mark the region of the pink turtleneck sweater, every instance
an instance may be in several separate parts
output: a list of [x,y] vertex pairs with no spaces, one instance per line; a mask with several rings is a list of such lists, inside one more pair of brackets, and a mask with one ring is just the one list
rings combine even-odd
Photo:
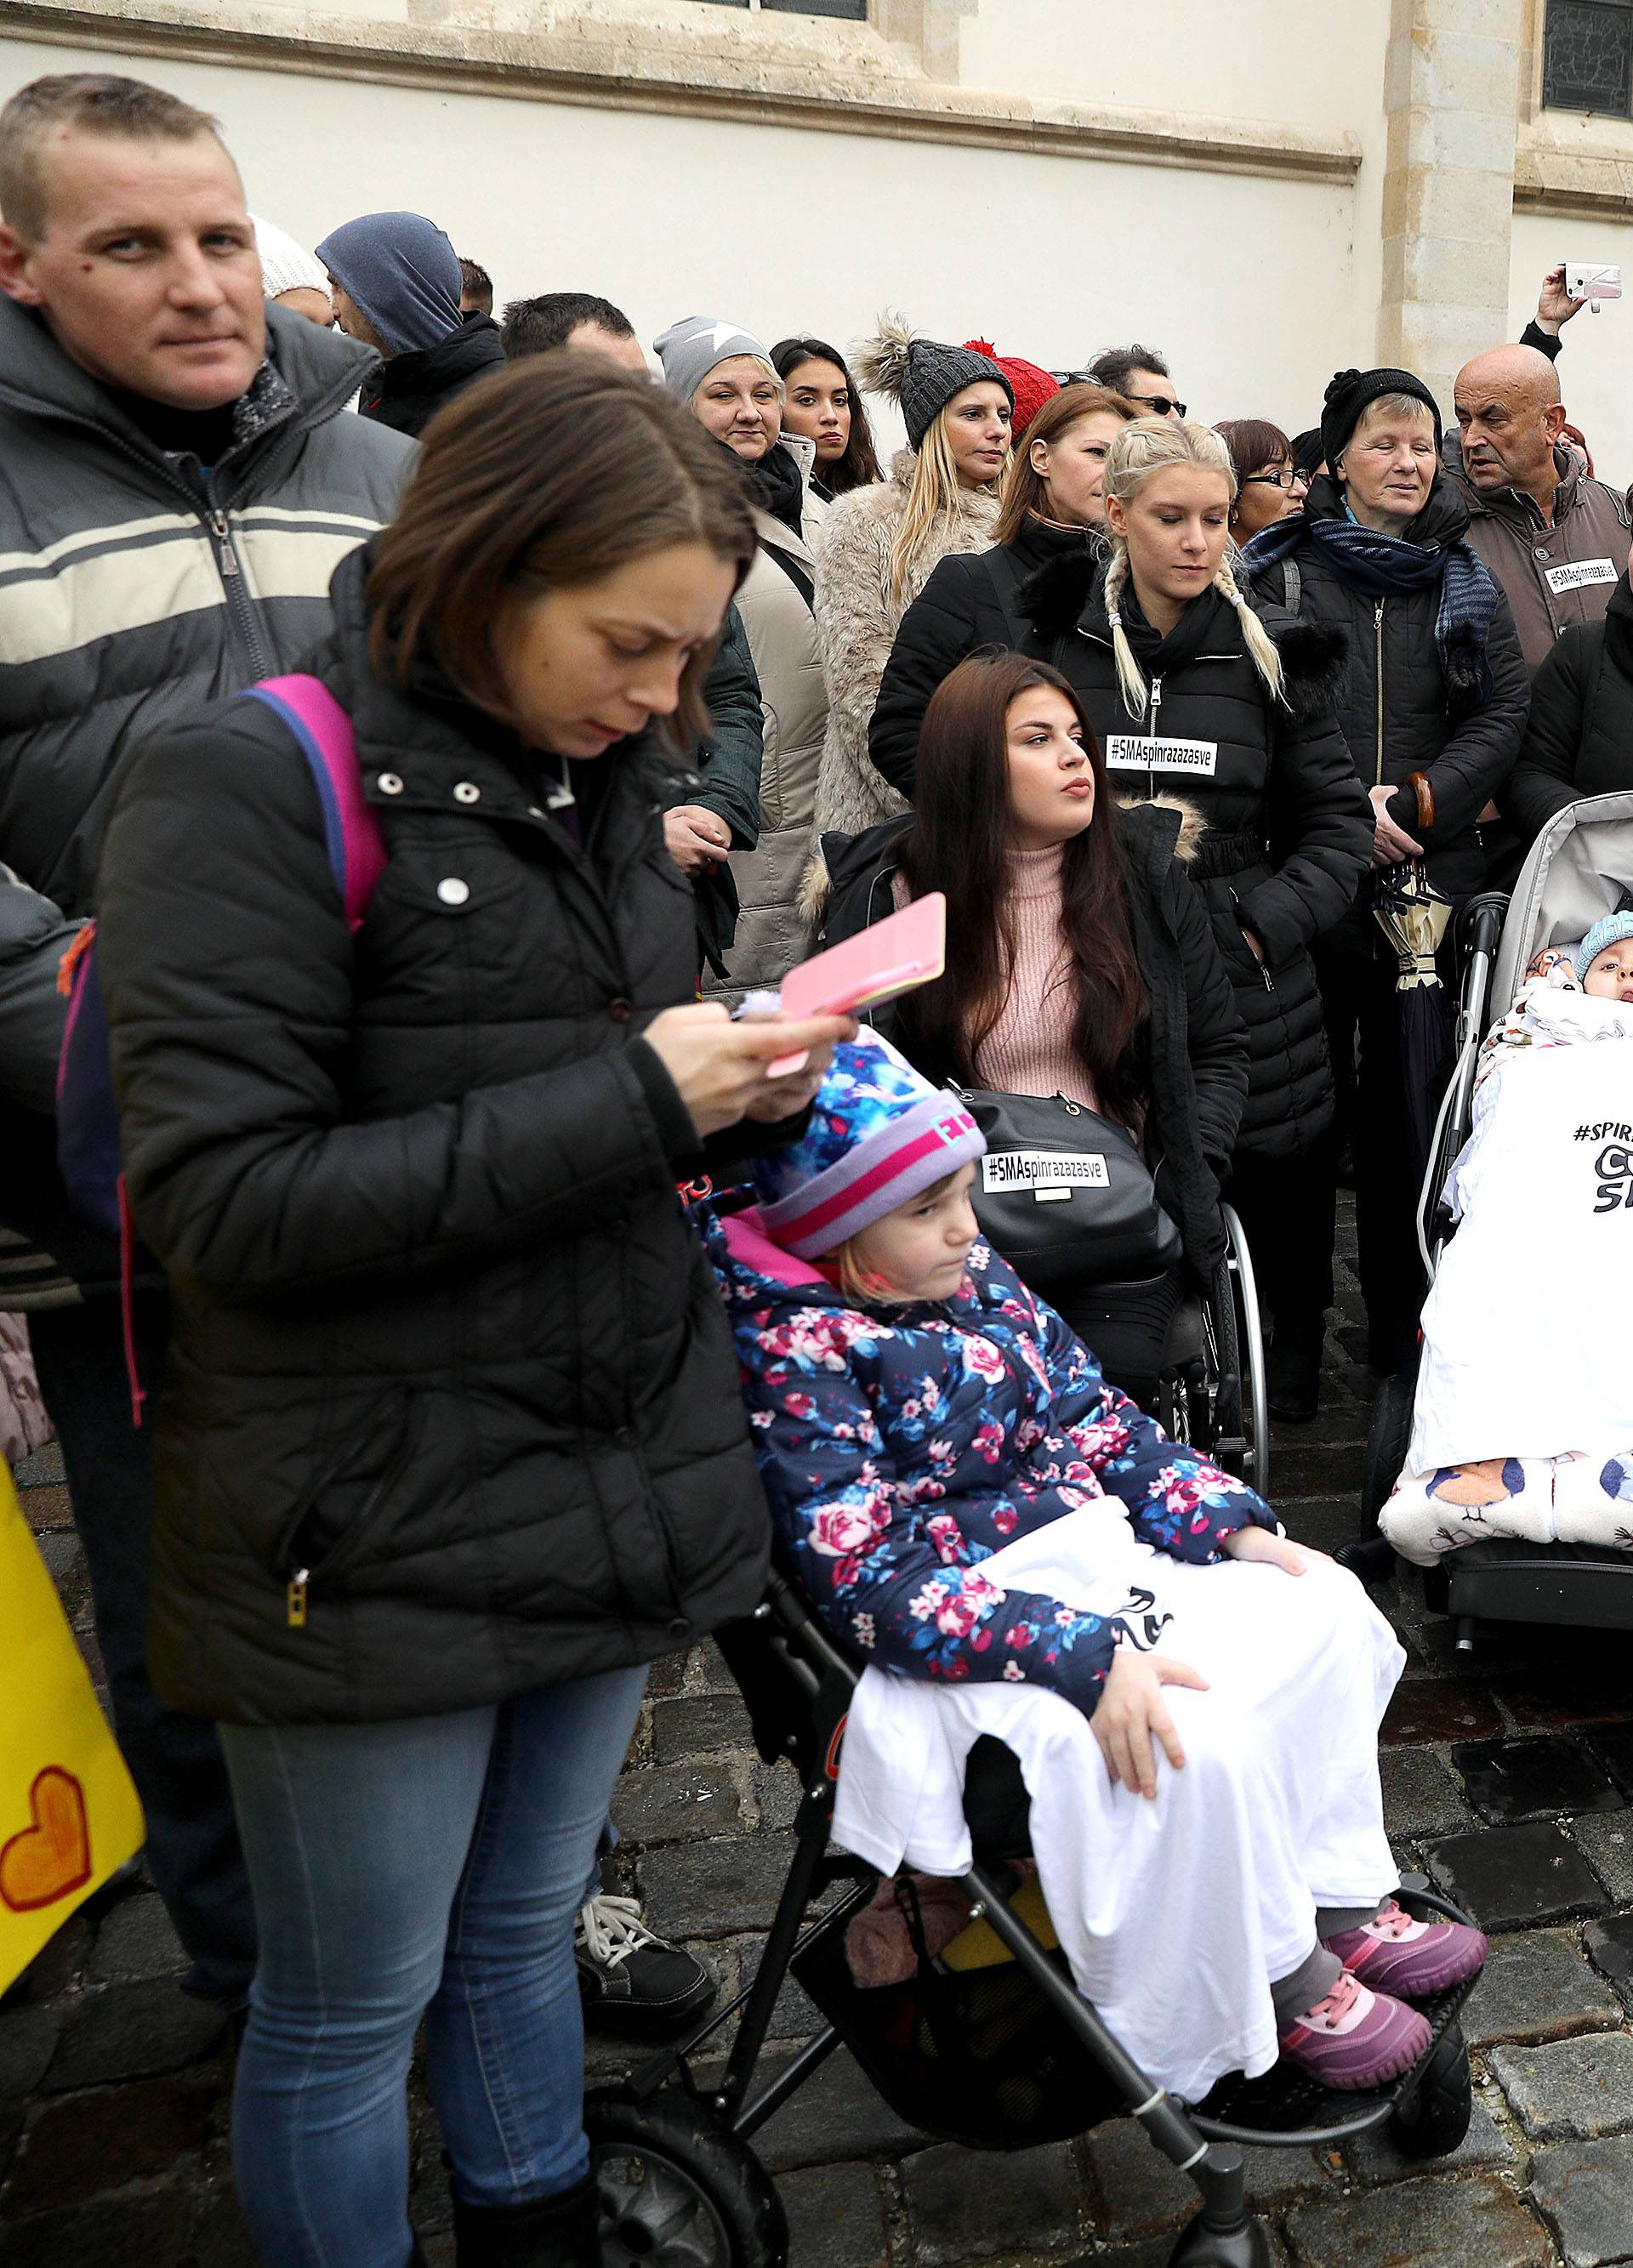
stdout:
[[[1090,1071],[1072,1045],[1073,1004],[1069,957],[1061,932],[1061,873],[1064,845],[1010,853],[1009,913],[1014,934],[1014,960],[1008,975],[1003,1006],[975,1060],[980,1083],[994,1091],[1046,1097],[1060,1094],[1093,1109],[1099,1107]],[[898,906],[908,902],[905,881],[898,875],[893,890]]]

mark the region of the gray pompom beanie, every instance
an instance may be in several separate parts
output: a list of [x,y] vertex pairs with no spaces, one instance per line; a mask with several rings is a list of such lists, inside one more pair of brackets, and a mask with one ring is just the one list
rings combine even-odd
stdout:
[[917,453],[932,423],[956,395],[972,385],[988,380],[1001,385],[1013,409],[1016,396],[1010,379],[997,361],[972,349],[916,336],[900,315],[882,316],[876,335],[858,347],[854,364],[862,385],[897,401],[901,409],[910,448]]
[[738,357],[754,357],[770,364],[769,350],[759,339],[734,324],[711,317],[696,315],[676,320],[654,341],[653,349],[660,359],[666,387],[683,402],[688,402],[708,374],[720,362]]

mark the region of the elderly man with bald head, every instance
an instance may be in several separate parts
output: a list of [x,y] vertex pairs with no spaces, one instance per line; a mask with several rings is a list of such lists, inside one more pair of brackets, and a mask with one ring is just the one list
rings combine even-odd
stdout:
[[1534,674],[1565,628],[1601,619],[1629,553],[1629,504],[1618,492],[1588,475],[1559,438],[1567,418],[1554,364],[1547,355],[1524,343],[1500,347],[1474,357],[1457,376],[1454,398],[1462,448],[1461,482],[1473,513],[1467,540],[1509,597],[1528,667]]

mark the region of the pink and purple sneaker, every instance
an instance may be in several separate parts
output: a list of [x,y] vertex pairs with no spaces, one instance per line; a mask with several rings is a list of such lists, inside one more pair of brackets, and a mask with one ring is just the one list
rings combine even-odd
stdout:
[[1282,2055],[1326,2088],[1342,2091],[1364,2091],[1400,2077],[1428,2052],[1434,2036],[1426,2018],[1398,1999],[1373,1991],[1346,1970],[1329,1993],[1278,2034]]
[[1489,1951],[1485,1935],[1471,1926],[1448,1921],[1426,1923],[1411,1918],[1393,1897],[1385,1902],[1373,1919],[1359,1928],[1340,1933],[1323,1941],[1349,1971],[1377,1992],[1408,1999],[1430,1998],[1465,1982],[1482,1966]]

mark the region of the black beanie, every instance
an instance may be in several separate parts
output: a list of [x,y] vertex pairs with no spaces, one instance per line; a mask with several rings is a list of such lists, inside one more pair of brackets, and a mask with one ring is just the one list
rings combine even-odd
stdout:
[[1336,372],[1326,388],[1319,427],[1322,449],[1330,471],[1349,441],[1367,406],[1386,395],[1404,394],[1423,402],[1433,417],[1437,453],[1442,439],[1442,421],[1436,399],[1424,382],[1408,370],[1379,367],[1363,372],[1351,369]]

